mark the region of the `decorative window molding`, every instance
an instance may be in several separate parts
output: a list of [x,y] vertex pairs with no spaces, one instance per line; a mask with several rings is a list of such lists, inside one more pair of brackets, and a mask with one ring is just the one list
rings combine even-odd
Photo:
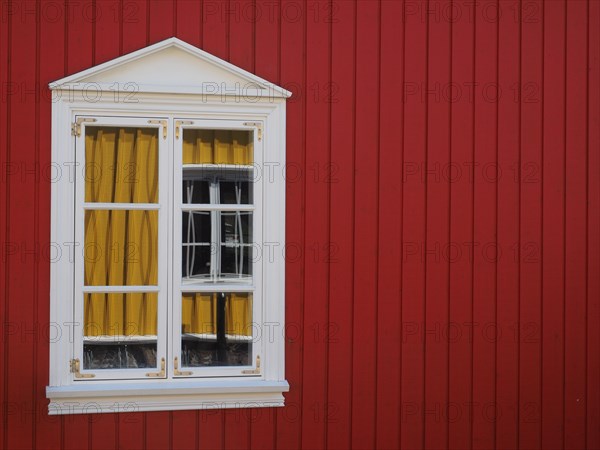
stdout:
[[62,255],[51,264],[50,315],[52,333],[50,347],[49,414],[283,406],[286,390],[284,350],[285,133],[287,91],[177,39],[172,38],[52,83],[52,163],[58,175],[52,185],[51,239]]

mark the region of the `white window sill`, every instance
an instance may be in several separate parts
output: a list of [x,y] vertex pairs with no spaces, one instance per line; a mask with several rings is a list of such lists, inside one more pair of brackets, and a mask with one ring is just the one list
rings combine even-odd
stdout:
[[283,392],[290,390],[287,381],[243,380],[196,380],[170,380],[146,382],[85,382],[68,386],[46,386],[46,396],[51,400],[48,409],[50,415],[93,413],[135,412],[210,409],[265,407],[277,407],[284,406]]

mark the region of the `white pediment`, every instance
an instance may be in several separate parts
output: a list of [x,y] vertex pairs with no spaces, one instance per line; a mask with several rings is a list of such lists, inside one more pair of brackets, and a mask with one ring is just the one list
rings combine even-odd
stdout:
[[133,84],[138,92],[161,93],[181,93],[219,95],[245,95],[253,97],[291,97],[290,92],[261,78],[176,38],[171,38],[91,68],[56,81],[50,84],[50,89],[85,89],[93,84],[110,89],[118,88],[126,90]]

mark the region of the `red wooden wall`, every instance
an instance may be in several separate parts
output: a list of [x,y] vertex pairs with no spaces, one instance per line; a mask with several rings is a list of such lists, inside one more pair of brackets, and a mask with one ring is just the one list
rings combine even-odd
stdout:
[[[593,0],[363,1],[305,2],[297,0],[164,1],[126,0],[18,2],[2,0],[0,23],[0,251],[0,447],[5,448],[361,448],[600,448],[600,2]],[[46,83],[174,35],[293,91],[288,109],[287,314],[286,370],[291,387],[285,409],[273,409],[143,413],[48,417],[44,390],[48,381],[50,129],[50,96]]]

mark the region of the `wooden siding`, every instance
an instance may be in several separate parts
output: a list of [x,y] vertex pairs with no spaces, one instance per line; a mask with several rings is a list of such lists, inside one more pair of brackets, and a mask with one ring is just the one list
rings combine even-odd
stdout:
[[[507,448],[600,448],[600,2],[594,0],[360,1],[241,0],[205,1],[2,1],[0,21],[0,327],[0,447],[7,449],[212,448]],[[54,417],[47,416],[48,339],[57,332],[49,326],[49,268],[56,249],[49,241],[51,180],[55,176],[68,176],[68,169],[50,166],[50,95],[46,83],[174,35],[292,91],[287,122],[287,311],[286,372],[291,388],[285,409],[271,409],[107,414]]]

